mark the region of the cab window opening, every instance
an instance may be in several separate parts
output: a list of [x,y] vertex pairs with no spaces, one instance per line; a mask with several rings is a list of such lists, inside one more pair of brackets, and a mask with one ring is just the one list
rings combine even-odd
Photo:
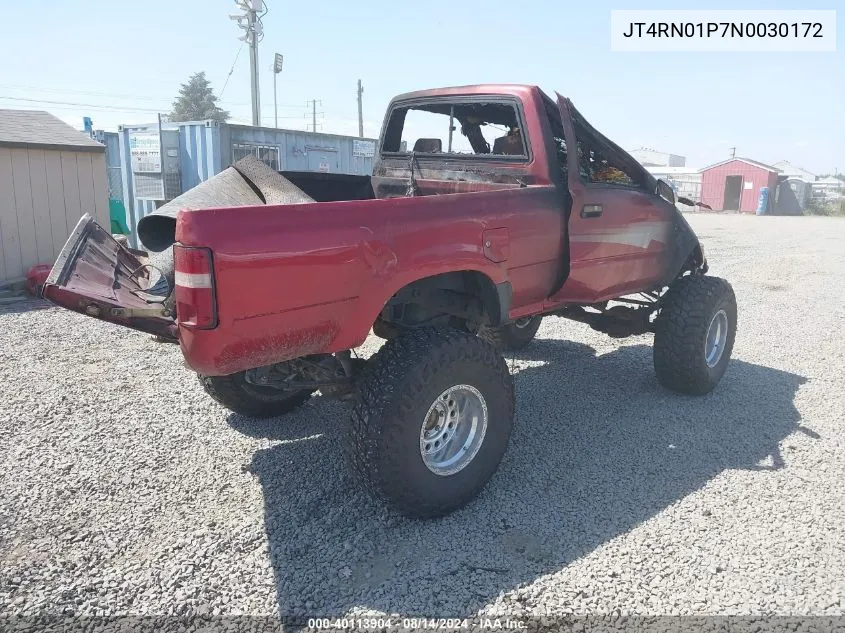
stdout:
[[438,154],[453,156],[491,156],[528,157],[527,147],[522,128],[522,123],[514,104],[497,102],[445,103],[434,103],[397,107],[392,111],[386,130],[382,148],[384,152]]

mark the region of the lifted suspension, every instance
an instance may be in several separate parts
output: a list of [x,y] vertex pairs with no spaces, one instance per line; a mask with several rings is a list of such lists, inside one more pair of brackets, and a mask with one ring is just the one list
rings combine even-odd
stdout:
[[245,371],[245,380],[252,384],[286,391],[319,390],[325,395],[346,399],[353,394],[355,381],[366,362],[364,359],[352,358],[350,349],[334,354],[323,354],[308,356],[284,362],[252,369]]
[[614,338],[624,338],[629,336],[643,334],[655,331],[652,317],[656,315],[660,308],[661,293],[657,291],[638,293],[645,298],[641,299],[631,297],[621,298],[613,301],[631,305],[616,305],[608,307],[608,302],[588,306],[578,305],[571,305],[555,312],[555,315],[588,324],[592,329],[605,333]]

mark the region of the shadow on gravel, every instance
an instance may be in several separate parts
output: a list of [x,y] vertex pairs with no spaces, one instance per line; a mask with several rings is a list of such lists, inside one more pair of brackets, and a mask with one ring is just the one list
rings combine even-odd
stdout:
[[[454,615],[471,613],[504,592],[561,569],[619,534],[625,533],[696,490],[726,469],[772,470],[783,466],[777,443],[801,427],[792,400],[804,377],[735,360],[716,392],[700,398],[675,395],[659,387],[653,374],[650,345],[627,346],[600,356],[583,344],[539,339],[515,358],[543,362],[545,366],[520,369],[516,374],[517,416],[511,444],[499,471],[479,499],[465,509],[440,520],[419,523],[396,516],[367,498],[346,473],[341,448],[347,408],[329,399],[314,398],[302,411],[267,426],[232,415],[232,426],[249,434],[277,439],[283,442],[255,454],[249,470],[260,479],[265,499],[265,522],[280,614],[337,615],[357,607],[407,614]],[[679,521],[708,521],[709,508],[699,508]],[[716,519],[721,507],[711,510]]]

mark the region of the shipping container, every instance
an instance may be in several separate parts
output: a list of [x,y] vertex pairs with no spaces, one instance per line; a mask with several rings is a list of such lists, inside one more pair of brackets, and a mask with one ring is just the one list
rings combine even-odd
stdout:
[[122,182],[122,192],[132,244],[138,246],[135,228],[139,220],[163,204],[223,170],[244,156],[252,154],[277,171],[311,171],[363,175],[372,175],[377,139],[203,121],[187,122],[120,126],[118,134],[118,152]]

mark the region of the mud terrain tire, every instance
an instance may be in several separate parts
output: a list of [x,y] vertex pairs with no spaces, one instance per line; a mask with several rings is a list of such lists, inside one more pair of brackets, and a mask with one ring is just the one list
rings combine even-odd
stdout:
[[[476,497],[497,469],[509,441],[514,411],[514,392],[512,379],[503,358],[491,345],[470,333],[456,330],[422,328],[405,332],[387,342],[372,358],[360,381],[345,445],[348,460],[356,476],[372,494],[406,516],[414,518],[430,518],[443,515],[462,507]],[[443,444],[439,453],[433,453],[435,440],[429,438],[438,432]]]
[[[709,393],[719,382],[727,369],[735,339],[737,324],[737,308],[735,296],[731,285],[724,279],[699,275],[688,275],[677,280],[668,290],[655,323],[655,334],[653,350],[654,367],[660,383],[671,390],[693,395],[703,395]],[[714,345],[713,340],[722,340],[722,346]]]
[[542,316],[537,315],[520,319],[512,323],[498,327],[483,327],[479,332],[479,336],[490,343],[500,351],[515,351],[523,348],[533,340],[542,322]]
[[305,403],[314,392],[309,390],[288,392],[268,387],[253,385],[245,380],[245,372],[240,372],[235,374],[223,376],[210,376],[198,375],[199,380],[207,394],[220,404],[232,411],[248,417],[265,418],[283,415],[295,409]]

